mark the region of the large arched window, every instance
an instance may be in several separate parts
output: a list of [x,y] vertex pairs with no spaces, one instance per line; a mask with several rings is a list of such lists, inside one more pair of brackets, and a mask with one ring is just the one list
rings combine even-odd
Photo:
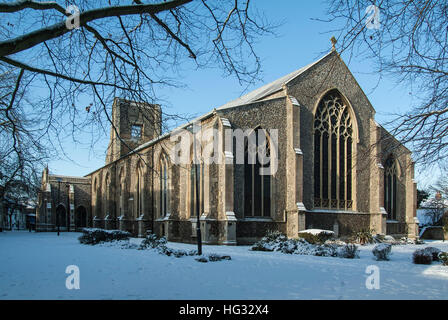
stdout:
[[262,129],[256,129],[252,134],[245,142],[244,182],[244,215],[247,217],[269,217],[271,209],[271,175],[269,174],[262,175],[260,171],[261,169],[270,167],[270,161],[262,161],[265,163],[261,163],[258,155],[259,153],[264,154],[267,158],[270,157],[270,152],[269,141],[265,131]]
[[384,201],[385,209],[388,214],[388,220],[397,220],[397,168],[396,161],[392,155],[387,158],[385,163],[384,170]]
[[165,217],[167,214],[169,209],[168,208],[169,203],[168,182],[168,164],[167,159],[165,155],[160,156],[159,167],[159,190],[160,212],[160,217]]
[[317,208],[325,208],[349,210],[353,207],[352,189],[353,145],[353,126],[352,121],[347,104],[337,90],[332,90],[325,95],[320,102],[317,108],[314,121],[314,206]]

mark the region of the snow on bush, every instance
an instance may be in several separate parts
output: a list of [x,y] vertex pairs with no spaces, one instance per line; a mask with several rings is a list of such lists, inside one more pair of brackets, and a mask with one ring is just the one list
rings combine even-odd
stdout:
[[425,243],[424,241],[417,238],[416,239],[412,239],[405,237],[404,237],[400,239],[400,243],[398,244],[413,244],[420,245]]
[[339,246],[347,245],[345,244],[347,243],[339,239],[334,239],[336,240],[329,240],[325,241],[325,244],[331,244]]
[[251,248],[252,251],[276,251],[288,254],[309,255],[331,257],[335,257],[337,256],[345,258],[353,258],[358,256],[357,247],[353,245],[347,245],[344,243],[333,241],[328,241],[328,243],[320,244],[313,244],[302,238],[296,239],[289,239],[284,235],[277,231],[273,232],[270,232],[258,242],[254,244]]
[[403,237],[398,240],[393,237],[389,235],[379,234],[377,234],[373,236],[373,238],[374,242],[379,243],[387,243],[393,245],[400,245],[415,244],[420,245],[418,244],[423,244],[425,243],[421,240],[417,239],[412,239],[405,237]]
[[372,230],[367,229],[363,229],[358,231],[353,232],[352,236],[350,238],[351,242],[357,243],[362,245],[375,242],[373,234],[375,232]]
[[149,249],[154,249],[162,246],[166,246],[167,242],[166,238],[162,237],[158,237],[157,235],[153,234],[148,234],[144,240],[141,243],[138,249],[140,250]]
[[438,259],[441,261],[444,266],[448,266],[448,252],[440,252],[438,255]]
[[[199,254],[196,250],[192,250],[188,251],[184,250],[174,249],[167,247],[167,241],[165,237],[159,237],[154,234],[148,234],[144,240],[143,240],[137,250],[156,250],[160,254],[168,256],[173,256],[177,258],[188,256],[195,256]],[[195,259],[196,261],[201,262],[212,262],[224,260],[231,260],[231,256],[211,254],[207,257],[202,256]]]
[[314,253],[315,256],[338,257],[338,245],[332,244],[324,244],[316,247]]
[[206,257],[202,256],[195,258],[196,261],[203,263],[207,263],[208,261],[208,259]]
[[439,257],[438,256],[440,252],[441,254],[441,250],[437,248],[433,247],[427,247],[422,250],[424,250],[432,255],[432,261],[439,261]]
[[231,257],[226,255],[220,255],[213,253],[208,256],[208,260],[214,262],[214,261],[231,260]]
[[309,229],[305,230],[299,231],[299,237],[304,239],[308,242],[314,244],[319,244],[323,243],[328,240],[333,238],[334,236],[334,232],[329,230],[315,229]]
[[202,256],[195,258],[196,261],[204,263],[211,262],[215,262],[225,260],[231,260],[231,257],[226,255],[220,255],[213,253],[206,256]]
[[165,237],[159,237],[154,234],[148,234],[144,240],[143,240],[137,250],[146,250],[148,249],[152,250],[156,250],[160,254],[168,256],[174,256],[178,258],[185,256],[190,256],[197,255],[197,251],[193,250],[189,251],[173,249],[167,247],[167,241]]
[[[93,244],[91,245],[99,244],[100,246],[111,247],[117,247],[123,249],[154,250],[161,254],[178,258],[186,256],[194,256],[199,253],[195,250],[190,250],[190,251],[174,249],[167,247],[167,241],[165,237],[159,237],[154,234],[148,234],[144,240],[139,245],[129,242],[130,233],[118,230],[107,230],[96,228],[83,228],[83,235],[79,237],[79,241],[84,244]],[[231,260],[231,256],[212,254],[205,258],[206,260],[211,262],[225,260]]]
[[338,247],[337,250],[337,255],[338,257],[350,259],[359,258],[359,252],[358,247],[354,244],[347,244],[344,246]]
[[166,247],[162,247],[157,251],[161,254],[163,254],[169,256],[173,256],[177,258],[183,257],[186,256],[194,256],[198,254],[196,250],[192,250],[188,251],[178,249],[174,249]]
[[303,239],[289,239],[281,233],[277,231],[268,232],[266,236],[252,246],[251,251],[279,251],[284,253],[293,254],[309,254],[309,251],[313,250],[314,247],[309,243]]
[[433,259],[432,257],[432,253],[427,251],[424,249],[417,249],[413,254],[413,263],[416,264],[431,264]]
[[259,241],[252,246],[251,250],[254,251],[274,251],[274,247],[273,249],[269,244],[270,243],[265,243],[261,241]]
[[391,254],[392,246],[391,244],[383,243],[374,247],[372,251],[373,255],[375,256],[378,261],[388,261]]
[[[373,236],[373,238],[374,242],[381,243],[385,243],[393,245],[398,245],[407,244],[408,242],[407,238],[401,238],[401,240],[398,240],[393,237],[393,236],[381,234],[377,234]],[[411,244],[411,242],[408,243]]]
[[116,240],[105,242],[98,243],[98,246],[105,247],[113,247],[121,249],[137,249],[138,247],[138,245],[134,243],[131,243],[129,239],[125,240]]
[[97,228],[84,228],[82,231],[84,234],[77,239],[83,244],[88,244],[93,245],[104,242],[109,242],[119,240],[128,240],[131,235],[129,232],[118,230],[108,230]]

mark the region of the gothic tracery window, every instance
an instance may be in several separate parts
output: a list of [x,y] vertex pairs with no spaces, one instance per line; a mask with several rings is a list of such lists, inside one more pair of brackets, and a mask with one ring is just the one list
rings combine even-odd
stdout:
[[269,217],[271,209],[271,175],[264,175],[260,174],[260,169],[270,167],[270,161],[265,161],[265,163],[261,163],[258,154],[258,150],[267,157],[270,158],[270,150],[269,141],[267,137],[262,141],[259,134],[256,132],[263,129],[254,130],[255,138],[255,146],[250,145],[250,139],[246,139],[245,148],[244,175],[244,215],[248,217]]
[[385,209],[388,214],[388,220],[397,220],[397,167],[396,162],[393,156],[389,156],[385,162],[384,171],[384,201]]
[[324,96],[319,104],[315,115],[314,124],[314,204],[315,208],[323,208],[349,210],[353,208],[352,190],[353,142],[353,124],[347,105],[337,90],[332,90]]

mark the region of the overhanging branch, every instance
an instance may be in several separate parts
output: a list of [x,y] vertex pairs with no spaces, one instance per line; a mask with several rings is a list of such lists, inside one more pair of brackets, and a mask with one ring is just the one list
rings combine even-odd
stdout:
[[[105,18],[119,16],[131,15],[148,13],[149,14],[154,14],[175,8],[183,5],[192,1],[193,0],[175,0],[157,4],[147,4],[120,6],[114,6],[90,10],[82,13],[80,13],[80,26],[83,26],[89,22]],[[37,30],[16,38],[0,42],[0,57],[2,57],[20,52],[28,49],[38,44],[61,36],[71,31],[71,30],[66,27],[65,21]]]
[[76,78],[54,72],[53,71],[36,68],[21,62],[5,57],[0,57],[0,60],[5,62],[13,66],[32,72],[46,75],[63,79],[71,82],[88,85],[99,85],[113,87],[124,90],[131,90],[128,88],[122,87],[115,84],[100,82]]
[[0,3],[0,12],[7,13],[11,13],[20,11],[28,8],[36,10],[43,10],[54,9],[64,14],[65,14],[65,10],[63,8],[61,12],[61,7],[58,3],[54,2],[40,2],[29,0],[20,0],[22,1],[18,1],[9,3]]

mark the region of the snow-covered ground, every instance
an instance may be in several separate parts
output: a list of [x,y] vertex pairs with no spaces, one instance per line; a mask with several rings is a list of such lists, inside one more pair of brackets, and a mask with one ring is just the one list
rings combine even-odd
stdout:
[[[284,254],[277,252],[251,252],[247,246],[232,247],[216,246],[204,246],[204,254],[217,253],[231,255],[232,261],[199,263],[192,257],[168,257],[149,250],[122,249],[115,247],[81,245],[77,239],[80,233],[61,233],[60,238],[54,233],[4,232],[0,234],[0,299],[448,299],[448,268],[435,261],[430,266],[412,264],[411,255],[415,249],[431,245],[448,252],[448,242],[434,241],[422,245],[393,246],[391,261],[375,261],[371,252],[373,245],[361,247],[360,259],[354,260],[330,257],[320,257]],[[80,270],[80,290],[68,290],[65,285],[68,276],[65,272],[67,265],[77,265]],[[368,290],[365,285],[367,277],[366,268],[371,265],[379,266],[380,273],[380,290]],[[195,249],[194,245],[169,243],[170,248]],[[137,244],[142,239],[130,239]]]

